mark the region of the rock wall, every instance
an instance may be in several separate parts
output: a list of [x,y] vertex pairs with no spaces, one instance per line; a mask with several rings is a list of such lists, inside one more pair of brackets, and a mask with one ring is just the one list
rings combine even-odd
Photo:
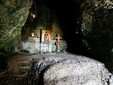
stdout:
[[[111,50],[113,47],[113,23],[112,25],[113,21],[113,2],[109,0],[87,0],[83,2],[81,6],[83,20],[82,27],[82,32],[85,37],[84,36],[84,41],[92,53],[95,57],[95,59],[99,60],[105,63],[111,62],[110,61],[113,57],[112,52],[111,54]],[[110,64],[109,65],[110,67]]]
[[0,70],[6,67],[6,61],[9,57],[10,59],[10,57],[14,51],[18,51],[21,47],[21,29],[26,21],[27,18],[29,13],[29,9],[30,9],[32,4],[32,0],[0,0],[0,55],[1,53],[0,58]]
[[31,0],[1,0],[0,3],[0,49],[1,49],[5,47],[9,44],[10,44],[12,40],[14,40],[19,34],[20,36],[21,30],[21,29],[26,21],[27,18],[29,13],[29,9],[31,8],[32,2]]

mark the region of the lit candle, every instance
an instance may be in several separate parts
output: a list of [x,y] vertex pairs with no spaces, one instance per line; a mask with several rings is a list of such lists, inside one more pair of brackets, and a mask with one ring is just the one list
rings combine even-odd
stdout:
[[32,13],[31,12],[31,16],[34,18],[36,18],[36,15]]
[[31,33],[32,38],[34,35],[34,33]]

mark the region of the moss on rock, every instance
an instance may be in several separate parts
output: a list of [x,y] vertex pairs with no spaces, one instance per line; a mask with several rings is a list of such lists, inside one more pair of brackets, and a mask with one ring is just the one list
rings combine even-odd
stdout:
[[1,3],[0,8],[1,9],[0,12],[0,49],[1,49],[5,48],[8,44],[9,43],[16,38],[16,36],[20,35],[21,29],[25,23],[29,13],[29,9],[31,8],[32,2],[31,0],[1,0],[0,3]]

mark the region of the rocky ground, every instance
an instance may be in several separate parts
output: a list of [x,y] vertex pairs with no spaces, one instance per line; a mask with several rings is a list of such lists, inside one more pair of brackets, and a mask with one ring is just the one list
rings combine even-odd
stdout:
[[28,53],[18,53],[14,55],[13,55],[11,59],[9,60],[8,61],[8,67],[5,71],[0,73],[0,85],[111,85],[107,82],[109,82],[109,78],[111,74],[108,71],[104,66],[105,65],[101,63],[92,59],[90,59],[86,57],[72,54],[68,53],[61,53],[57,54],[53,53],[39,54],[35,54],[31,55]]

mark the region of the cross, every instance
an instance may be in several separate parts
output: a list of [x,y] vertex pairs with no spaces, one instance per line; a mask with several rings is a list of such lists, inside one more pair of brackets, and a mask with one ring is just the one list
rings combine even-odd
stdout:
[[60,44],[60,38],[61,40],[60,34],[57,34],[56,38],[55,36],[56,42],[55,40],[56,52],[59,53],[60,52],[59,48]]
[[56,34],[58,35],[54,38],[58,41],[60,41],[61,37],[60,38],[60,34]]

